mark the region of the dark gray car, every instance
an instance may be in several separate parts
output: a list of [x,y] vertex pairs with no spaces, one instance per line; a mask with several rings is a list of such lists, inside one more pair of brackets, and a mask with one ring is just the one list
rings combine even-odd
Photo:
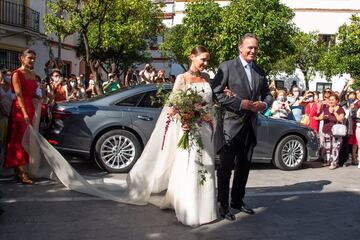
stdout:
[[[50,127],[45,130],[44,135],[58,150],[68,155],[76,155],[80,154],[95,160],[101,167],[110,172],[128,172],[139,157],[151,134],[161,110],[160,104],[153,104],[153,99],[156,95],[156,85],[140,85],[99,97],[87,100],[62,103],[55,106],[52,112],[53,119]],[[299,168],[304,161],[317,159],[319,144],[315,132],[311,129],[292,121],[268,118],[259,113],[258,143],[254,151],[253,162],[272,163],[277,167],[284,170],[293,170]],[[172,85],[164,85],[165,89],[170,92]]]

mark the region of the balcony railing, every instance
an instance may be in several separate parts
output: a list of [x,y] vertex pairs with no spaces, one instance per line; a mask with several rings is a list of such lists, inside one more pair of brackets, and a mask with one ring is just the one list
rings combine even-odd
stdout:
[[0,24],[3,24],[18,27],[24,28],[35,32],[39,32],[39,27],[40,13],[24,5],[15,3],[5,0],[0,0]]
[[176,1],[174,0],[153,0],[154,3],[173,3]]
[[4,68],[7,69],[11,70],[11,71],[19,67],[19,52],[9,50],[0,48],[0,70]]

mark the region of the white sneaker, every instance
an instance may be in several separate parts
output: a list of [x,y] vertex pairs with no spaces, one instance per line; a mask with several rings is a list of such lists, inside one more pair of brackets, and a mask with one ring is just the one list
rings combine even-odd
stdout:
[[357,168],[359,168],[360,170],[360,161]]
[[330,170],[333,170],[337,168],[338,167],[337,164],[331,164],[329,167]]

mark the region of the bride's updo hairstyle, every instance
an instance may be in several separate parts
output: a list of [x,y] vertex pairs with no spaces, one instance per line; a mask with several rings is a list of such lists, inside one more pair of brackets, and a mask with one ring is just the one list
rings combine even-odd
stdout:
[[190,57],[192,56],[190,55],[194,55],[196,56],[202,53],[208,53],[208,51],[206,47],[202,45],[198,45],[192,49],[190,54],[189,57],[189,61],[191,61]]

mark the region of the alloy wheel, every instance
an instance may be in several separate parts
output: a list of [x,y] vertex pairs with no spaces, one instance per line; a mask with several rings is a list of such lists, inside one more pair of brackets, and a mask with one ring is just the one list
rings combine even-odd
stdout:
[[282,149],[281,156],[284,164],[288,167],[295,167],[302,163],[302,161],[304,154],[304,149],[302,145],[299,141],[295,140],[291,140],[287,142],[286,142],[283,147]]
[[134,160],[136,151],[134,143],[130,139],[125,136],[121,135],[115,135],[106,139],[101,146],[100,151],[100,156],[103,162],[106,166],[110,168],[119,170],[125,168],[131,164]]

